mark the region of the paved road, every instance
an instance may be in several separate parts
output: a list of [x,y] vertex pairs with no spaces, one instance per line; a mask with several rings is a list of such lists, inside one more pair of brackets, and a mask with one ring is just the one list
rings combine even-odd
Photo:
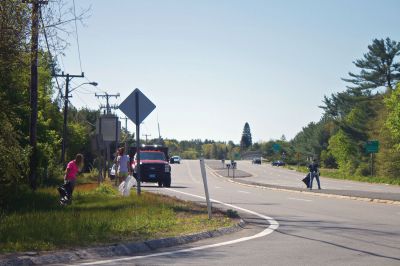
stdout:
[[[248,161],[238,161],[238,171],[242,172],[242,178],[235,178],[236,181],[248,184],[257,184],[272,187],[278,187],[299,190],[305,190],[306,188],[301,179],[304,178],[305,174],[279,167],[274,167],[269,164],[255,165]],[[363,182],[333,179],[331,178],[321,177],[321,182],[322,190],[318,193],[328,194],[332,194],[358,197],[376,199],[400,201],[400,186],[389,185],[387,184],[371,184]],[[208,160],[207,165],[212,168],[217,170],[216,172],[227,177],[226,170],[221,170],[221,165],[220,161],[212,160]],[[317,188],[316,180],[314,182],[313,189]]]
[[[300,188],[305,188],[304,184],[300,180],[305,177],[305,173],[300,173],[293,170],[289,170],[285,168],[273,166],[266,164],[259,165],[257,164],[253,164],[249,161],[237,161],[237,165],[238,169],[243,170],[251,174],[251,177],[246,177],[245,179],[257,182],[263,182],[274,185],[293,187]],[[349,190],[366,191],[377,192],[396,193],[400,194],[400,186],[381,184],[373,184],[362,182],[332,179],[332,178],[321,177],[321,185],[324,189],[345,190]],[[220,166],[222,164],[218,161],[211,161],[210,159],[209,164]]]
[[[218,265],[400,265],[400,206],[341,199],[317,197],[312,195],[281,191],[265,190],[228,182],[223,178],[215,176],[209,170],[208,177],[210,194],[213,199],[242,208],[240,212],[243,216],[247,223],[246,228],[240,232],[217,238],[205,240],[187,245],[161,250],[164,255],[150,254],[145,254],[141,257],[130,257],[110,258],[106,261],[93,262],[105,265],[207,265],[213,264]],[[188,194],[204,195],[198,161],[184,161],[179,165],[173,165],[173,181],[171,189],[152,187],[144,188],[151,191],[173,195],[184,199],[205,202]],[[270,230],[273,220],[267,221],[262,215],[268,216],[279,222],[279,227],[275,231]],[[236,239],[249,240],[236,243],[218,246],[218,243],[235,240]],[[213,203],[215,207],[230,208],[221,204]],[[202,248],[206,245],[213,245],[211,248]],[[279,174],[282,169],[274,169]],[[245,210],[254,212],[248,214]],[[259,234],[265,231],[269,234]],[[189,251],[179,252],[184,249]]]

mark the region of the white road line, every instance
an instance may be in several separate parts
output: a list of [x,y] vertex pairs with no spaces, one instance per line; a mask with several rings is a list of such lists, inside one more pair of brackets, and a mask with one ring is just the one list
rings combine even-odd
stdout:
[[189,175],[193,182],[197,183],[201,182],[195,178],[194,177],[192,173],[191,168],[190,169],[189,164],[185,164],[188,171]]
[[313,200],[302,199],[298,198],[294,198],[290,197],[287,199],[292,200],[301,201],[310,202]]
[[[258,213],[250,210],[246,209],[230,204],[225,203],[220,201],[211,199],[212,202],[221,204],[226,206],[232,208],[257,216],[263,219],[267,220],[270,225],[262,231],[252,236],[236,239],[229,241],[213,244],[196,247],[179,250],[146,255],[128,257],[116,259],[105,260],[93,262],[83,263],[79,265],[96,265],[101,264],[112,263],[122,261],[155,257],[169,255],[194,251],[217,247],[234,244],[258,238],[263,237],[270,234],[276,230],[279,226],[278,222],[272,218]],[[180,191],[173,189],[166,188],[167,190],[202,199],[206,200],[204,197],[193,194]]]
[[241,193],[250,194],[250,192],[246,191],[238,190],[237,192]]
[[215,187],[216,189],[220,189],[222,187],[216,186]]

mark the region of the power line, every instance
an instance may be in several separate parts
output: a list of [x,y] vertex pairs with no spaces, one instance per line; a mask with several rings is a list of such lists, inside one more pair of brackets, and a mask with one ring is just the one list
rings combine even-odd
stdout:
[[77,43],[78,53],[80,68],[80,69],[82,73],[82,66],[81,57],[79,41],[78,29],[77,24],[76,9],[75,4],[75,0],[73,0],[73,4],[74,18],[76,34],[76,39]]
[[112,97],[118,98],[120,95],[119,93],[117,94],[112,95],[107,93],[101,94],[94,93],[97,98],[105,98],[106,100],[106,105],[102,105],[101,104],[100,109],[106,109],[106,114],[111,114],[111,109],[118,109],[118,105],[110,105],[109,103],[109,99]]
[[[50,50],[50,48],[49,44],[46,30],[43,19],[42,11],[40,8],[39,13],[41,22],[46,44],[49,55],[50,56],[52,72],[55,73],[55,68],[53,60],[54,60],[52,54]],[[60,96],[63,97],[61,88],[59,83],[57,77],[55,78],[56,80],[57,86],[59,93]]]

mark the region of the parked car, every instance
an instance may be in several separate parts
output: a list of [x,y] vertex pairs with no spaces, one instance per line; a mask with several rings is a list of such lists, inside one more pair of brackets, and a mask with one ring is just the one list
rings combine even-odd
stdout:
[[278,160],[277,161],[273,161],[272,164],[272,166],[284,166],[285,164],[285,162]]
[[252,163],[253,164],[261,164],[261,158],[253,158]]
[[170,159],[170,164],[176,164],[174,163],[180,164],[181,160],[180,156],[172,156]]

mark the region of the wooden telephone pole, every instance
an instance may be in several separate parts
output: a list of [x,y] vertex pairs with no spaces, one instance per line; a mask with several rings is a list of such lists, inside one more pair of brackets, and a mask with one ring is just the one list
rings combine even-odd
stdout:
[[30,110],[31,108],[29,135],[29,142],[32,149],[30,158],[29,181],[31,187],[34,191],[36,189],[37,163],[37,128],[38,106],[38,47],[39,27],[39,23],[40,5],[49,3],[47,2],[49,1],[34,0],[30,1],[24,1],[32,4],[32,13],[31,17],[32,23],[31,50],[31,69],[30,92]]

